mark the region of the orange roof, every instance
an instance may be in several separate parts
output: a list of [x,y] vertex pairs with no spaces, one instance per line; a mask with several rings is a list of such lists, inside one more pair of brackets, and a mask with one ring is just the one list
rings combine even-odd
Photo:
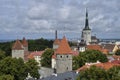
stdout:
[[60,44],[60,40],[59,39],[55,39],[54,43],[52,44],[55,44],[59,45]]
[[23,49],[23,46],[19,40],[17,39],[12,48],[14,50],[19,50]]
[[28,46],[28,42],[26,40],[24,36],[22,42],[22,43],[24,47],[27,47]]
[[60,43],[60,44],[57,50],[56,51],[57,54],[70,54],[72,51],[70,47],[66,38],[64,37],[66,36],[64,36]]
[[45,52],[43,51],[35,51],[31,53],[30,54],[28,57],[30,59],[34,59],[34,56],[40,56]]
[[120,61],[120,56],[116,55],[113,55],[113,58],[117,60],[119,59]]
[[102,51],[102,46],[98,45],[87,45],[87,49],[93,50],[97,50]]
[[118,63],[107,62],[105,63],[98,63],[91,65],[85,65],[81,67],[78,69],[77,68],[78,73],[79,71],[83,71],[89,68],[94,65],[94,66],[107,70],[113,67],[114,66],[120,66],[120,64]]
[[110,52],[106,49],[102,49],[102,51],[104,54],[108,54]]

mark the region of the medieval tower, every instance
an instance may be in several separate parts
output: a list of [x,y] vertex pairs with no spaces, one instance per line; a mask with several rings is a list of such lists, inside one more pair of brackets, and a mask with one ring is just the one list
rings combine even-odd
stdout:
[[63,73],[68,71],[72,71],[72,56],[71,51],[72,51],[68,43],[66,38],[64,37],[66,36],[64,36],[60,43],[59,47],[58,48],[55,53],[56,53],[56,73]]
[[12,48],[12,55],[13,59],[14,57],[19,58],[25,59],[24,58],[24,48],[20,41],[17,39]]
[[85,26],[83,30],[82,31],[82,39],[86,42],[87,46],[91,41],[91,28],[90,30],[89,26],[88,13],[86,8],[86,13]]
[[15,43],[13,44],[12,51],[12,55],[13,59],[14,57],[19,58],[23,58],[21,59],[25,60],[24,56],[25,58],[25,52],[28,51],[28,43],[24,37],[21,44],[20,40],[17,39]]

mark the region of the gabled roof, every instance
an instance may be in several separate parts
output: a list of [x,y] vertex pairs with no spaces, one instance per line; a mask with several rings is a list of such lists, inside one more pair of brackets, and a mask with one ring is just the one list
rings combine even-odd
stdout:
[[112,52],[115,46],[115,44],[102,44],[103,48],[109,50],[107,51]]
[[65,36],[64,36],[60,43],[59,47],[58,48],[55,53],[60,54],[70,54],[72,51]]
[[60,40],[59,39],[55,39],[54,43],[53,44],[59,45],[60,44]]
[[34,51],[33,53],[32,51],[28,57],[30,59],[32,59],[36,56],[43,56],[41,55],[45,52],[43,51]]
[[22,42],[22,43],[24,47],[27,47],[28,46],[28,42],[26,40],[24,36]]
[[87,45],[87,49],[92,50],[97,50],[102,51],[102,46],[100,45]]
[[12,48],[14,50],[22,50],[23,48],[23,46],[19,40],[17,39]]
[[91,64],[85,65],[81,67],[78,69],[77,68],[77,72],[83,71],[89,68],[94,65],[94,66],[107,70],[113,67],[114,66],[120,66],[120,64],[116,62],[117,63],[113,62],[109,62],[103,63],[99,62],[101,63]]

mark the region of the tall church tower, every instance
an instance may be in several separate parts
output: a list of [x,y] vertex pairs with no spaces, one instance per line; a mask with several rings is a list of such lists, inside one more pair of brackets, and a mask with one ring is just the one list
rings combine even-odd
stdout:
[[86,13],[85,26],[83,30],[82,31],[82,39],[86,42],[87,46],[91,41],[91,28],[90,30],[89,26],[88,13],[86,8]]

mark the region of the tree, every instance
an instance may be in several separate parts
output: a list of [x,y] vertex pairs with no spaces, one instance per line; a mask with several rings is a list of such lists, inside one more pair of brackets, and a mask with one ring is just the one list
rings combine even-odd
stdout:
[[115,55],[119,55],[120,57],[120,49],[118,49],[115,53]]
[[26,61],[27,71],[28,74],[29,72],[31,76],[35,78],[39,78],[40,76],[39,71],[38,73],[39,66],[38,68],[38,64],[34,59],[30,59],[27,63]]
[[5,57],[5,52],[1,50],[0,51],[0,60],[4,59]]
[[14,76],[8,75],[2,75],[1,77],[0,75],[0,80],[14,80]]
[[41,65],[45,67],[49,67],[50,69],[51,65],[51,62],[52,56],[54,52],[52,49],[46,49],[42,56],[41,57]]
[[81,71],[77,79],[78,80],[109,80],[108,77],[107,72],[103,69],[99,68],[95,66],[91,66],[90,68],[85,70],[86,71]]
[[79,54],[80,55],[73,57],[73,69],[77,69],[82,66],[87,62],[97,62],[98,61],[103,62],[107,62],[108,61],[107,56],[99,51],[95,50],[87,50],[87,51],[79,53]]
[[120,78],[120,66],[115,66],[113,67],[107,71],[108,75],[109,75],[109,79],[112,80],[119,80]]
[[13,78],[16,80],[22,80],[26,78],[27,74],[26,69],[26,65],[25,65],[23,60],[21,58],[17,59],[15,58],[8,57],[4,58],[4,59],[0,61],[0,67],[1,71],[0,72],[0,76],[4,75],[8,75],[8,74],[15,77]]

